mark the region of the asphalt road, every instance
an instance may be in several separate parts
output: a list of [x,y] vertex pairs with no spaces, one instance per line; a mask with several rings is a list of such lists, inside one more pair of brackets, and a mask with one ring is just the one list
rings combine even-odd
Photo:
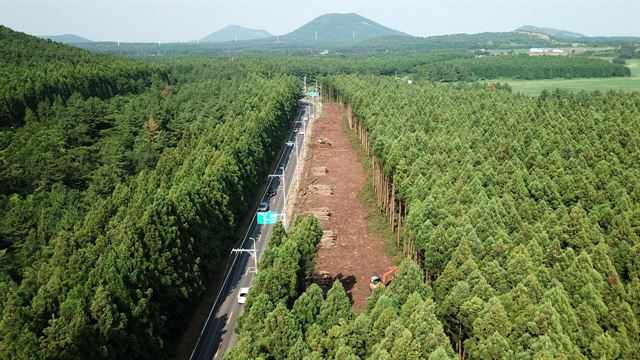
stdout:
[[[238,317],[243,312],[243,305],[238,303],[238,293],[241,287],[250,287],[255,275],[250,269],[254,267],[254,257],[245,251],[230,255],[235,257],[227,271],[225,278],[210,311],[197,343],[189,359],[193,360],[206,359],[222,359],[225,352],[234,346],[237,341],[237,336],[234,331],[236,326]],[[295,153],[301,150],[304,138],[303,132],[315,110],[313,103],[301,102],[294,126],[289,133],[287,142],[275,169],[271,174],[284,175],[284,185],[280,176],[269,176],[269,185],[266,189],[277,187],[276,196],[269,197],[263,192],[261,200],[269,204],[269,211],[283,212],[285,200],[285,191],[288,198],[292,181],[294,177],[298,158]],[[253,249],[255,238],[255,245],[258,261],[266,246],[274,225],[258,225],[255,215],[242,240],[240,248],[245,249]],[[284,164],[284,171],[278,169]]]

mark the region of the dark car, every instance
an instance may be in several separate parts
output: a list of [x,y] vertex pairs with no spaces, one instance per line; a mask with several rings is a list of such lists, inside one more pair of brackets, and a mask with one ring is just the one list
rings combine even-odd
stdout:
[[261,212],[265,212],[269,210],[269,206],[267,202],[262,202],[259,204],[258,211]]
[[267,194],[267,196],[272,197],[276,195],[277,193],[277,188],[273,187],[275,188],[272,188],[268,189]]

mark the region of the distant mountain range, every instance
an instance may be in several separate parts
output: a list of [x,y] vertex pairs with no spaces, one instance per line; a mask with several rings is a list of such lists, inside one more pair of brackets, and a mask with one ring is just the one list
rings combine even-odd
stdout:
[[275,36],[266,31],[253,29],[235,25],[225,27],[199,40],[200,44],[196,47],[195,42],[159,44],[155,43],[120,43],[112,41],[97,42],[75,35],[41,36],[42,37],[65,43],[70,43],[87,50],[132,56],[185,53],[199,54],[247,52],[286,52],[290,54],[307,54],[311,53],[324,54],[368,54],[392,52],[448,51],[491,49],[507,49],[537,47],[554,47],[577,43],[589,45],[597,44],[610,46],[635,45],[640,43],[640,37],[592,37],[570,31],[526,25],[512,31],[502,32],[486,32],[474,34],[455,34],[424,37],[414,36],[387,27],[354,13],[341,14],[333,13],[317,17],[293,31],[283,35]]
[[334,13],[320,16],[284,36],[280,36],[279,40],[287,43],[311,43],[315,42],[330,43],[338,43],[360,41],[366,40],[372,38],[395,35],[410,36],[409,35],[387,27],[354,13],[340,14]]
[[69,44],[78,43],[90,43],[94,41],[74,34],[64,34],[62,35],[45,35],[37,36],[40,38],[47,39],[58,42],[63,43]]
[[565,40],[578,40],[586,37],[585,35],[565,30],[555,29],[554,28],[538,27],[530,25],[524,25],[515,30],[517,32],[528,32],[542,34],[547,35],[553,38]]
[[229,25],[201,39],[200,38],[200,42],[219,42],[252,40],[265,38],[272,37],[270,33],[264,30],[248,28],[236,25]]

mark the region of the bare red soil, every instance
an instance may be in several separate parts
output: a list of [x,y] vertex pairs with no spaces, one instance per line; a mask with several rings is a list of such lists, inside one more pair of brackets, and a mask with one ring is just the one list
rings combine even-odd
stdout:
[[[350,296],[356,311],[362,310],[370,293],[369,283],[371,275],[381,275],[393,265],[385,252],[382,240],[374,234],[367,234],[366,217],[373,210],[361,203],[356,197],[366,184],[367,175],[345,132],[350,130],[341,126],[345,115],[340,107],[330,102],[323,105],[323,115],[315,122],[297,199],[294,212],[301,214],[312,212],[318,214],[325,233],[318,255],[317,271],[330,281],[315,280],[326,288],[334,278],[340,279]],[[318,144],[321,138],[326,140],[326,144]]]

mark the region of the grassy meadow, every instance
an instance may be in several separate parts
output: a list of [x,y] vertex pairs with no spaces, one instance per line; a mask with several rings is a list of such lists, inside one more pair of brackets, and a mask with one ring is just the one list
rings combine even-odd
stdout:
[[628,60],[626,66],[630,68],[631,72],[631,77],[625,77],[593,78],[569,79],[554,79],[532,80],[510,79],[497,79],[492,81],[496,82],[507,83],[513,88],[514,93],[521,93],[525,95],[534,96],[539,94],[544,89],[551,90],[558,88],[574,91],[592,91],[599,90],[605,92],[611,90],[617,91],[619,90],[627,92],[636,91],[640,91],[640,59],[634,59]]

